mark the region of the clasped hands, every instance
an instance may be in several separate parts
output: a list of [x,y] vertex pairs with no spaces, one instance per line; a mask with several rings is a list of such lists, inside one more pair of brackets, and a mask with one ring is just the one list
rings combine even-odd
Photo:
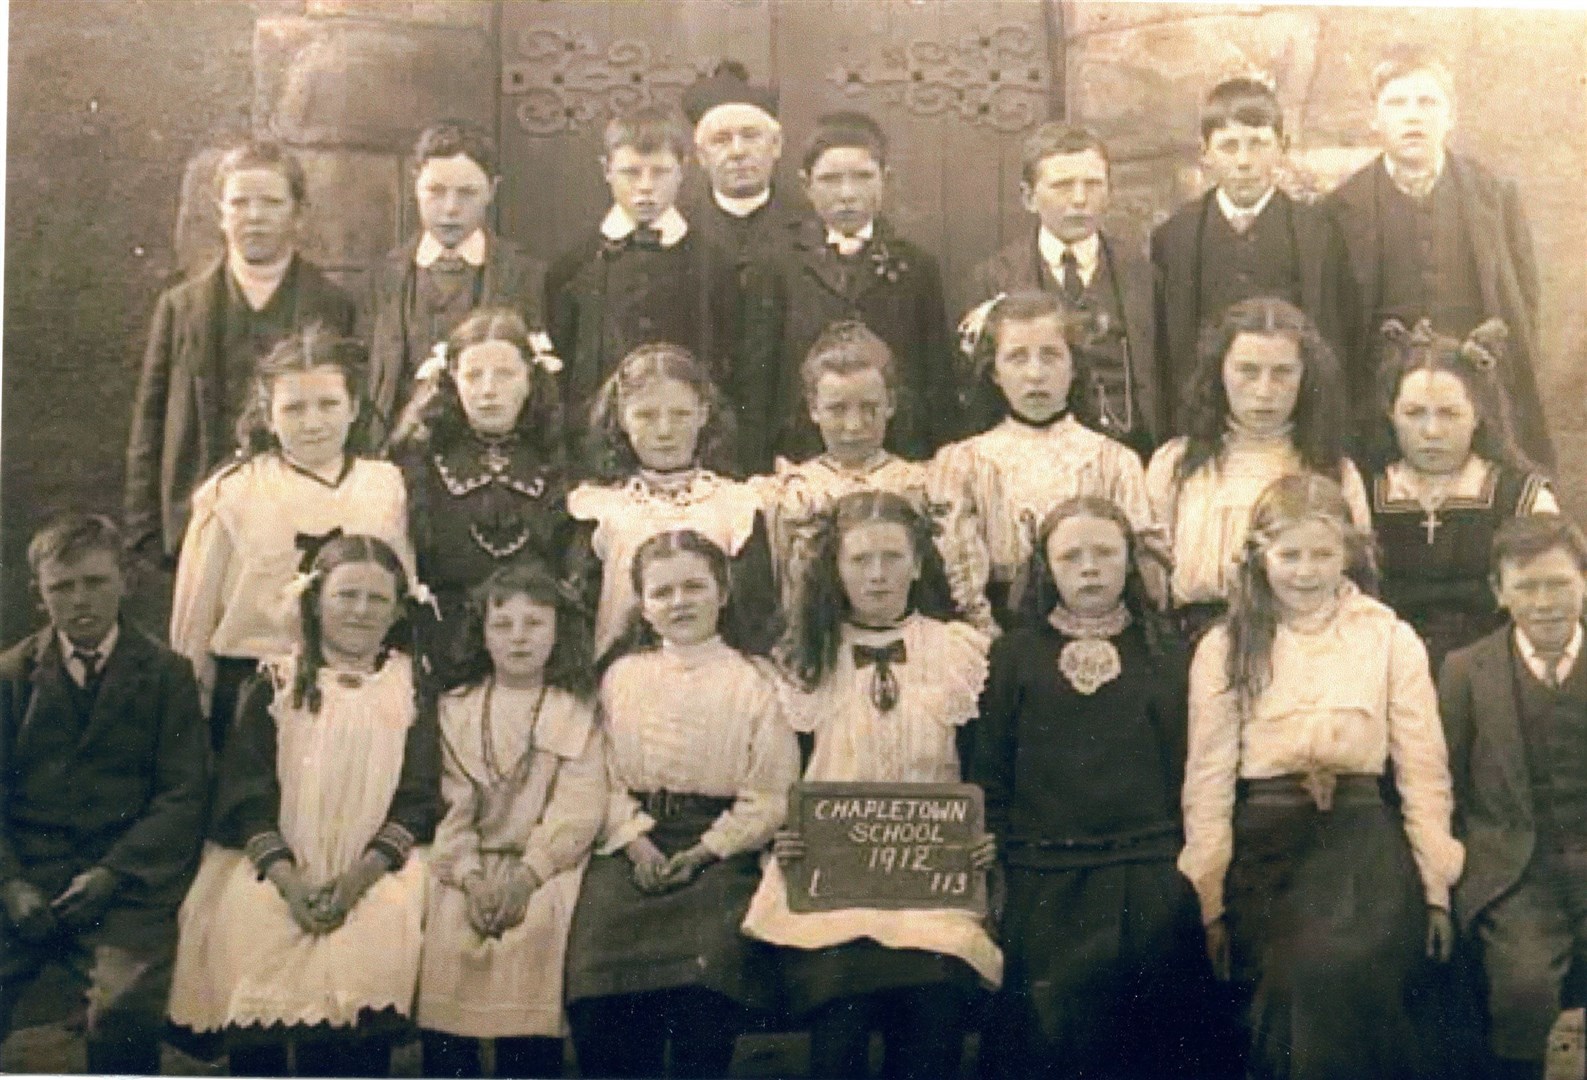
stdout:
[[118,875],[107,867],[95,866],[77,874],[60,894],[51,900],[36,886],[22,878],[13,878],[0,887],[0,904],[20,940],[35,943],[46,939],[61,925],[74,928],[87,927],[98,919],[119,885]]
[[371,850],[364,853],[352,866],[329,882],[318,886],[310,885],[294,861],[281,858],[269,866],[266,876],[283,898],[295,923],[306,933],[320,937],[339,929],[364,894],[392,867],[384,854]]
[[694,881],[707,865],[718,857],[699,842],[669,857],[665,856],[648,836],[642,836],[627,844],[624,850],[632,865],[632,875],[636,888],[648,895],[659,895],[685,886]]
[[472,928],[483,938],[499,938],[507,931],[523,923],[532,894],[543,884],[536,872],[524,863],[514,860],[502,864],[500,872],[489,874],[482,870],[471,871],[462,878],[462,887],[466,900],[466,916]]

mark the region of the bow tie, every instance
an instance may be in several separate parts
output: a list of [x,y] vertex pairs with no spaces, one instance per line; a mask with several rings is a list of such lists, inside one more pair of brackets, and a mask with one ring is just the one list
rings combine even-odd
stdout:
[[900,694],[897,678],[892,669],[892,665],[905,663],[906,659],[905,644],[901,639],[882,646],[871,646],[857,643],[852,646],[854,660],[857,670],[874,666],[870,690],[871,701],[882,712],[889,712],[897,705]]
[[343,531],[339,526],[323,534],[297,533],[294,538],[294,548],[300,552],[299,571],[305,573],[309,571],[322,548],[327,544],[343,535]]

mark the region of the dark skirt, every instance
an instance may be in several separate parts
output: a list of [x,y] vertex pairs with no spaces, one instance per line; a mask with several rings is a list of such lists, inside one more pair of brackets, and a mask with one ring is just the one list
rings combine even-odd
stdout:
[[1192,1077],[1222,1076],[1232,1055],[1233,1019],[1219,1011],[1220,996],[1206,953],[1199,908],[1193,889],[1169,858],[1066,869],[1009,868],[1001,937],[1006,961],[1005,982],[991,1022],[990,1057],[1009,1061],[997,1074]]
[[[771,1008],[775,985],[771,947],[744,936],[739,929],[761,877],[757,853],[746,853],[710,863],[690,885],[661,895],[645,895],[633,883],[630,860],[621,853],[595,856],[588,866],[572,922],[567,959],[566,997],[568,1001],[686,987],[708,988],[750,1008]],[[668,856],[692,846],[733,800],[674,795],[685,804],[669,816],[660,816],[648,837]]]
[[792,1016],[801,1017],[835,1000],[900,989],[942,985],[960,987],[968,998],[979,984],[974,969],[956,957],[925,950],[887,947],[867,938],[818,949],[778,949],[785,1006]]
[[1376,777],[1342,777],[1330,810],[1319,810],[1296,782],[1258,781],[1245,784],[1235,810],[1233,859],[1227,881],[1226,902],[1236,981],[1248,1010],[1249,1076],[1307,1080],[1351,1080],[1367,1076],[1388,1080],[1426,1076],[1429,1069],[1406,1000],[1424,949],[1427,910],[1402,820],[1382,799]]

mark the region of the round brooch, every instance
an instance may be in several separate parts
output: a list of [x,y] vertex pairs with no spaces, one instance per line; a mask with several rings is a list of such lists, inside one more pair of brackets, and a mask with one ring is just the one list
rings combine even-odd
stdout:
[[1078,692],[1089,696],[1122,673],[1121,658],[1115,646],[1109,640],[1097,638],[1081,638],[1068,642],[1060,652],[1058,665],[1061,673]]

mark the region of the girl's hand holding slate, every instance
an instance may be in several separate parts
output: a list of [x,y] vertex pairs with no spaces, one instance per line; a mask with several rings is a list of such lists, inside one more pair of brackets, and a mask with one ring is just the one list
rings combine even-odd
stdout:
[[791,828],[778,829],[774,835],[772,853],[779,863],[784,865],[804,858],[807,853],[807,846],[799,830]]
[[634,883],[641,892],[652,895],[662,893],[666,888],[664,878],[669,862],[657,846],[646,836],[641,836],[628,844],[624,850],[632,865]]

